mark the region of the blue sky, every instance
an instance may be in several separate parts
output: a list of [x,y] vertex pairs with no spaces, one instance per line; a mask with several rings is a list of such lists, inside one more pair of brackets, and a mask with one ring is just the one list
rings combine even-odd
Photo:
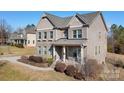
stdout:
[[[23,27],[27,25],[28,24],[33,24],[37,25],[38,21],[39,21],[41,16],[43,13],[42,11],[24,11],[26,12],[22,11],[1,11],[0,14],[0,19],[3,18],[6,20],[8,24],[9,24],[15,29],[19,27]],[[109,27],[112,25],[110,24],[114,24],[123,25],[124,27],[124,12],[122,11],[105,11],[103,12],[102,12],[107,25]],[[65,16],[70,16],[78,12],[78,13],[83,14],[91,12],[89,11],[49,11],[47,12],[53,14],[64,17]]]

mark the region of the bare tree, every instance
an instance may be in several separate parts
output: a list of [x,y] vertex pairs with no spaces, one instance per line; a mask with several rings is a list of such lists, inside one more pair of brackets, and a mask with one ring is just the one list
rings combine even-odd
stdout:
[[10,35],[10,33],[12,30],[12,29],[11,25],[8,25],[5,19],[0,19],[0,44],[4,44],[8,42],[7,41]]

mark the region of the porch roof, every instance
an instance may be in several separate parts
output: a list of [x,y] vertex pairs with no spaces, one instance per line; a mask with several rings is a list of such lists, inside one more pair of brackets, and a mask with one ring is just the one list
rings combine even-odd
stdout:
[[62,45],[75,46],[85,45],[86,47],[86,39],[70,39],[63,38],[59,39],[52,44],[55,45]]

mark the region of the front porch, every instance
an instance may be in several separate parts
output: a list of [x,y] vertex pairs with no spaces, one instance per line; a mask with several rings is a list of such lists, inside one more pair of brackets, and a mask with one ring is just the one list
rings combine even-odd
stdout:
[[64,62],[70,62],[75,63],[75,62],[80,64],[84,64],[84,46],[80,45],[82,46],[69,46],[65,45],[61,46],[55,46],[54,44],[53,49],[53,56],[54,60],[60,60]]

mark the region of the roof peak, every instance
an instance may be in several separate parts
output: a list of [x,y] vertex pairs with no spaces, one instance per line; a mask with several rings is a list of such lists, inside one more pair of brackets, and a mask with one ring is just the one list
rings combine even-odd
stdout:
[[92,12],[86,13],[81,14],[83,13],[78,13],[78,12],[71,16],[66,16],[64,17],[52,14],[53,13],[44,12],[44,14],[49,15],[55,16],[60,18],[64,18],[71,17],[75,15],[84,15],[93,14],[97,13],[95,14],[100,14],[102,12],[100,11],[96,11]]
[[44,12],[44,15],[41,17],[47,17],[49,21],[53,24],[54,27],[55,25],[55,28],[62,28],[66,27],[68,23],[69,23],[73,16],[74,17],[75,16],[84,24],[90,25],[94,19],[95,19],[97,15],[101,13],[100,11],[96,11],[98,12],[93,12],[82,14],[77,13],[79,12],[75,13],[76,14],[71,16],[61,17],[53,14],[47,13],[49,12]]

